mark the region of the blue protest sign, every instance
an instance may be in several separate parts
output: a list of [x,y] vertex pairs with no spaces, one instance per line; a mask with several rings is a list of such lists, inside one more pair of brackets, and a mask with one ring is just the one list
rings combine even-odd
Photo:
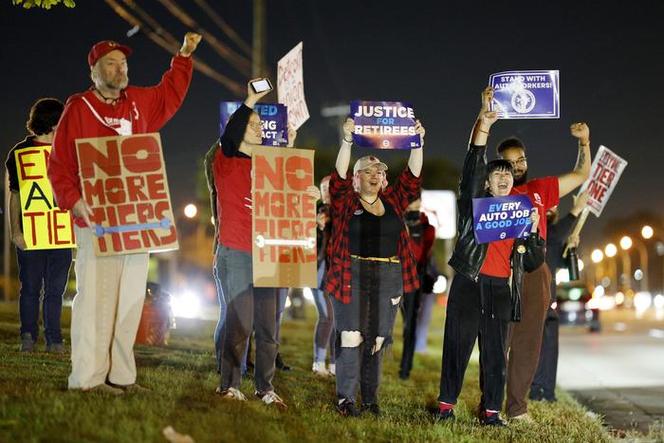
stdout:
[[510,71],[493,74],[489,77],[489,85],[494,88],[494,98],[491,104],[491,110],[496,111],[499,119],[556,119],[560,117],[560,104],[559,71],[555,70],[534,70],[530,71]]
[[[267,146],[287,146],[288,140],[287,107],[283,104],[259,103],[254,106],[254,110],[260,116],[262,125],[262,145]],[[220,103],[220,136],[224,131],[227,123],[233,113],[241,106],[242,102],[236,101],[225,101]]]
[[501,197],[473,198],[473,213],[475,238],[479,244],[511,238],[527,237],[531,225],[530,216],[532,204],[528,196],[524,195],[514,195]]
[[413,108],[408,102],[378,102],[357,100],[351,102],[351,115],[355,123],[355,132],[352,139],[357,146],[381,149],[408,149],[420,147],[420,137],[415,131],[415,116]]

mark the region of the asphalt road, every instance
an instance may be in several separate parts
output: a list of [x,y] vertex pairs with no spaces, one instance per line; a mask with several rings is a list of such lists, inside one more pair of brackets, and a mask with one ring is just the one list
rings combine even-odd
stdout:
[[558,369],[558,385],[572,394],[583,404],[593,411],[604,416],[607,424],[613,428],[624,430],[635,429],[641,432],[647,432],[650,426],[661,426],[664,421],[664,312],[657,313],[653,310],[648,311],[640,318],[631,310],[601,312],[602,332],[590,333],[584,328],[560,327],[560,353]]

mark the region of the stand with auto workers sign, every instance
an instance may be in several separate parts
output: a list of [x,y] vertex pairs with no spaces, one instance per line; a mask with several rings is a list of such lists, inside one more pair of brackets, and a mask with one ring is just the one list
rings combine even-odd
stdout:
[[76,141],[83,197],[93,211],[92,220],[98,240],[95,245],[95,251],[98,256],[118,255],[131,253],[167,251],[178,249],[178,242],[159,133],[137,135],[81,139]]
[[287,287],[291,288],[316,287],[317,283],[316,216],[316,201],[306,192],[308,187],[313,185],[314,175],[314,151],[303,149],[260,147],[253,147],[252,156],[252,185],[253,207],[252,215],[253,263],[253,281],[255,287]]

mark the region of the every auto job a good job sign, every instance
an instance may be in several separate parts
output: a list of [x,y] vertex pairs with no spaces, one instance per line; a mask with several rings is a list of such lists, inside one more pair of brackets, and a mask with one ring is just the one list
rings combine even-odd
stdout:
[[92,219],[97,237],[94,250],[98,256],[118,255],[131,253],[168,251],[179,248],[159,133],[132,135],[82,139],[76,140],[79,168],[83,197],[93,211]]

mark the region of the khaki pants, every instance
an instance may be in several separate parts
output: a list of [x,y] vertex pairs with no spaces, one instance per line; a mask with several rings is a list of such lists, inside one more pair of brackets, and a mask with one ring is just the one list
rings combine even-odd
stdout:
[[133,351],[133,347],[141,315],[145,295],[149,253],[132,254],[104,257],[95,257],[94,246],[96,239],[91,229],[76,226],[75,231],[78,250],[75,262],[77,289],[72,308],[71,333],[71,349],[72,371],[68,380],[68,389],[88,389],[108,381],[120,385],[128,385],[136,382],[136,369]]
[[551,280],[552,276],[547,264],[543,263],[539,268],[530,273],[526,273],[524,277],[522,296],[522,317],[520,322],[511,323],[508,332],[509,351],[507,369],[507,381],[506,412],[509,417],[514,417],[527,412],[527,404],[526,397],[530,389],[538,364],[545,320],[550,301]]

